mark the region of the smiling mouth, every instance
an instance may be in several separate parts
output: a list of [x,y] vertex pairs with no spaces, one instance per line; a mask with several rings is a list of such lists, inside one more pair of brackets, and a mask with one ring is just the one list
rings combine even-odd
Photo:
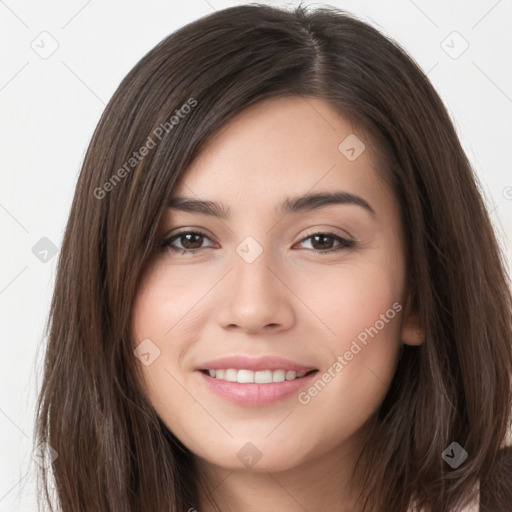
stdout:
[[259,370],[255,371],[247,369],[239,369],[229,368],[227,369],[203,369],[201,372],[217,380],[221,380],[229,382],[235,382],[243,384],[248,384],[252,383],[259,384],[264,384],[277,383],[287,381],[297,380],[319,371],[315,369],[305,372],[297,372],[292,370],[276,369]]

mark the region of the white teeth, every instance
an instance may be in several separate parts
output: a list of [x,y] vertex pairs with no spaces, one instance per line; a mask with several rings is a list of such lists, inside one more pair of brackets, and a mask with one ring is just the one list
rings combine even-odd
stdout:
[[254,382],[257,383],[271,383],[272,381],[272,371],[270,370],[262,370],[264,371],[259,371],[253,372],[254,374]]
[[273,382],[283,382],[285,379],[285,370],[274,370],[273,373]]
[[297,372],[290,370],[287,371],[283,369],[254,371],[246,369],[218,369],[216,370],[208,370],[210,377],[228,381],[242,383],[258,383],[260,384],[276,382],[282,382],[286,380],[293,380],[304,376],[308,372]]
[[254,372],[249,370],[243,370],[243,369],[238,371],[236,380],[240,383],[253,383],[254,381]]
[[237,381],[237,370],[235,369],[226,369],[224,379],[228,381],[235,382]]

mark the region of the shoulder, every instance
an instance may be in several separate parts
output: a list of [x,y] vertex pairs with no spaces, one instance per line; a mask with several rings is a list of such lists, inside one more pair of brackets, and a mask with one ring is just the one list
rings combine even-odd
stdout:
[[480,512],[508,512],[512,511],[512,445],[502,449],[496,463],[490,472],[480,483]]

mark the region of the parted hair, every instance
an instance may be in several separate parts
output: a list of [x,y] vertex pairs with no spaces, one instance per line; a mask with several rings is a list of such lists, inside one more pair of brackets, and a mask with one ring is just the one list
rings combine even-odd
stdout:
[[[160,420],[143,390],[132,346],[132,307],[139,280],[156,246],[157,227],[176,183],[214,133],[243,109],[266,98],[291,96],[320,98],[363,129],[379,156],[377,169],[397,197],[406,241],[406,274],[411,306],[425,330],[425,342],[419,346],[403,345],[392,382],[354,468],[353,482],[361,487],[360,503],[365,512],[405,512],[412,502],[426,512],[445,512],[466,501],[476,483],[481,484],[481,511],[512,511],[510,448],[506,448],[512,408],[512,303],[510,281],[477,178],[461,146],[448,112],[425,74],[401,46],[364,21],[334,7],[296,7],[288,9],[252,4],[223,9],[187,24],[164,39],[135,65],[113,94],[92,137],[81,168],[59,256],[55,286],[47,325],[43,372],[36,413],[35,445],[47,442],[58,456],[39,472],[40,505],[65,512],[183,512],[196,505],[202,479],[192,454]],[[440,455],[454,441],[467,451],[468,459],[455,470]],[[147,151],[139,151],[150,139],[156,144]],[[168,121],[179,110],[179,123]]]

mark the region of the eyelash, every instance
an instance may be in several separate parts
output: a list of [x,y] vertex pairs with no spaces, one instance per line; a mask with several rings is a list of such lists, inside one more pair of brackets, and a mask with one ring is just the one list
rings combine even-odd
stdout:
[[[206,234],[200,231],[182,231],[165,240],[161,245],[161,248],[164,252],[169,251],[173,253],[188,254],[194,254],[205,248],[189,249],[183,249],[175,247],[171,244],[177,239],[181,238],[182,236],[192,234],[201,236],[210,239]],[[305,250],[323,255],[345,249],[353,248],[356,245],[354,241],[347,240],[332,232],[317,232],[306,236],[308,237],[302,239],[299,243],[304,242],[309,239],[319,235],[328,236],[333,238],[341,244],[338,248],[322,250],[308,249]]]

